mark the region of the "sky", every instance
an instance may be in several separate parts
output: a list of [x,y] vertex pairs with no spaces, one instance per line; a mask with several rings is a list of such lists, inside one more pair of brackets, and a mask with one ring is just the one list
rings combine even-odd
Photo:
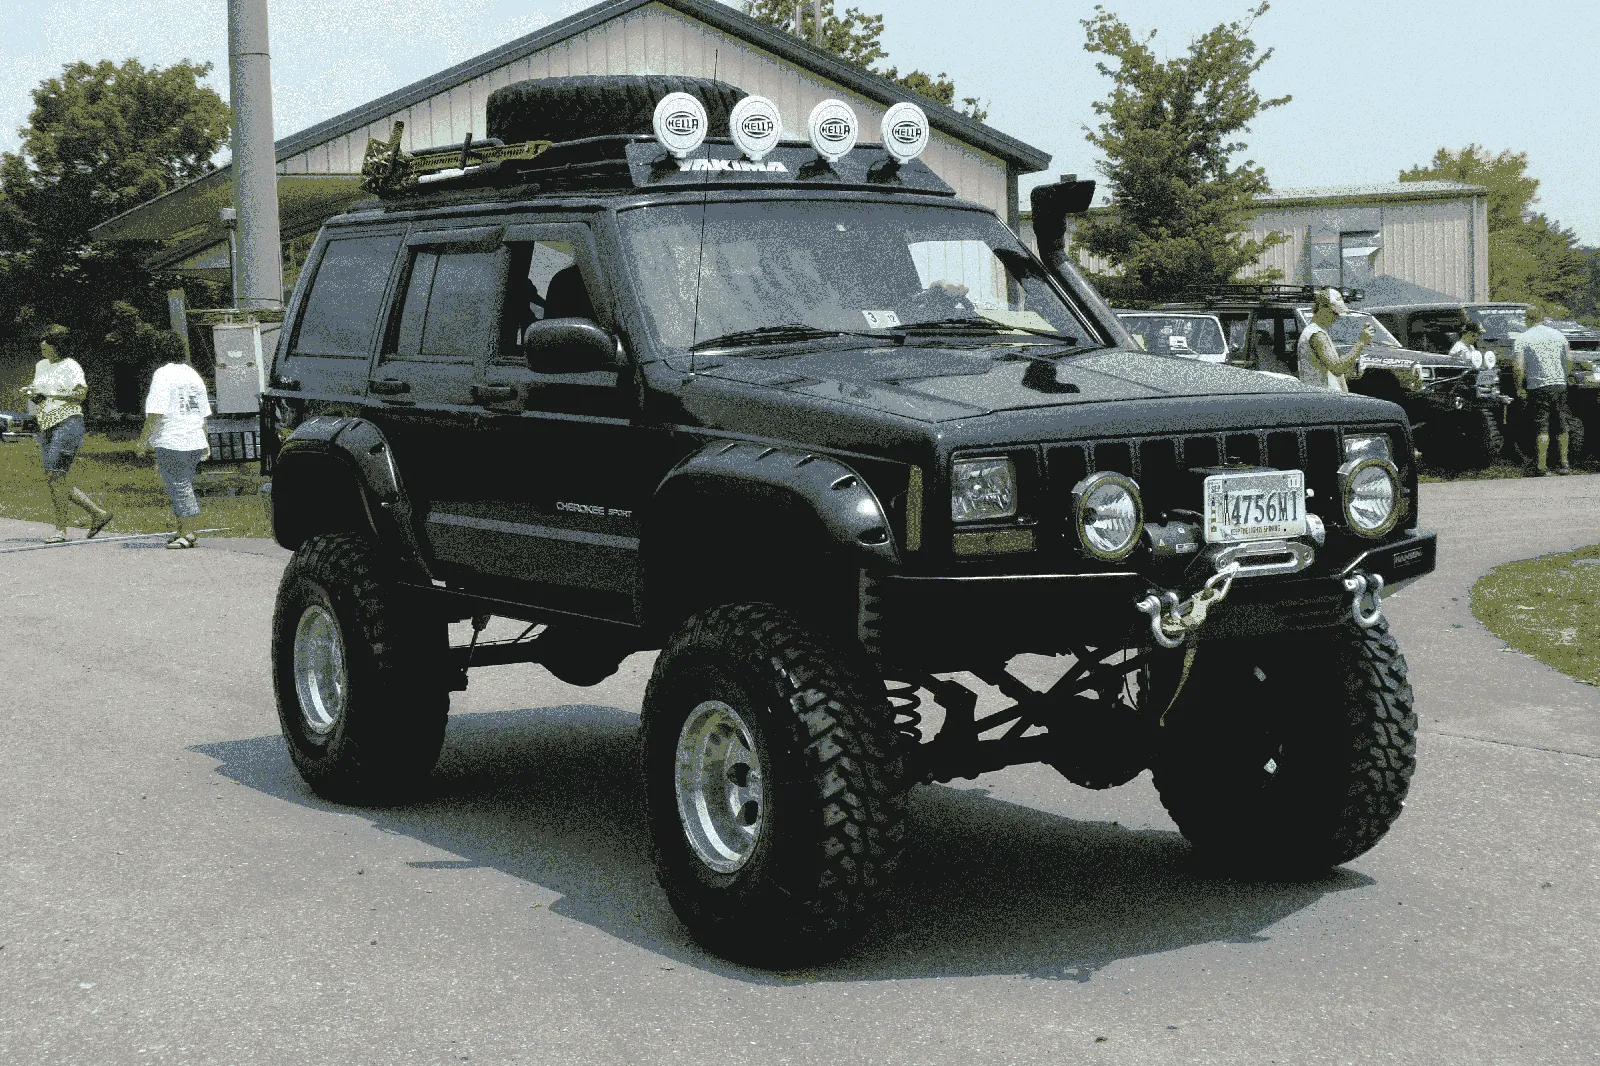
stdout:
[[[1426,163],[1438,148],[1477,144],[1528,153],[1530,173],[1541,181],[1538,209],[1575,231],[1585,244],[1600,244],[1600,16],[1589,4],[1558,0],[1394,0],[1387,2],[1278,0],[1252,31],[1258,45],[1275,50],[1255,82],[1264,98],[1292,94],[1293,102],[1257,117],[1244,154],[1264,165],[1275,188],[1392,181],[1410,165]],[[1051,173],[1093,174],[1097,156],[1083,134],[1110,82],[1096,71],[1079,20],[1092,14],[1093,3],[1058,0],[953,3],[948,0],[840,0],[885,15],[888,63],[952,75],[960,95],[976,95],[988,103],[990,126],[1053,154]],[[276,133],[280,138],[455,64],[589,5],[571,0],[270,0]],[[0,0],[0,150],[15,151],[31,105],[30,90],[72,60],[137,57],[149,66],[186,58],[216,64],[211,84],[227,97],[225,0]],[[1158,55],[1179,55],[1199,32],[1246,15],[1250,0],[1103,0],[1138,32],[1155,28]]]

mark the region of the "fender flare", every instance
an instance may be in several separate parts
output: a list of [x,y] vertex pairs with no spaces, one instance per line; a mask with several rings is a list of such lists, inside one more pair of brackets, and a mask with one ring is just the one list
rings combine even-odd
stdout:
[[[274,465],[275,484],[303,461],[335,462],[351,476],[360,489],[361,504],[372,533],[405,564],[427,569],[415,525],[413,509],[394,460],[391,446],[377,426],[363,418],[319,416],[302,423],[282,445]],[[275,491],[274,509],[276,513],[287,494]]]
[[742,441],[710,443],[680,463],[660,483],[652,499],[661,501],[677,490],[705,486],[774,490],[811,511],[836,546],[879,565],[898,565],[899,554],[884,505],[859,472],[834,457]]

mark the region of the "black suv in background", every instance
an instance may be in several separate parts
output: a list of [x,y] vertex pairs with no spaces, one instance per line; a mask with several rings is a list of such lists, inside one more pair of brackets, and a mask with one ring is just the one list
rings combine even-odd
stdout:
[[[1526,311],[1533,305],[1509,301],[1489,302],[1458,302],[1376,306],[1366,309],[1409,347],[1428,352],[1447,352],[1459,338],[1462,326],[1470,320],[1483,329],[1479,348],[1495,354],[1500,388],[1511,404],[1506,416],[1506,434],[1516,459],[1533,452],[1534,445],[1524,405],[1516,400],[1512,353],[1516,337],[1526,328]],[[1575,366],[1569,381],[1567,404],[1575,418],[1570,428],[1570,458],[1574,461],[1600,455],[1600,355],[1600,332],[1575,322],[1546,319],[1545,323],[1567,335]]]
[[[423,786],[440,751],[450,696],[475,668],[535,661],[570,683],[595,684],[634,651],[659,649],[640,718],[641,773],[657,874],[675,911],[699,940],[726,956],[779,965],[844,949],[882,898],[906,834],[908,788],[1037,761],[1090,789],[1116,786],[1153,767],[1162,801],[1193,844],[1246,869],[1277,876],[1329,868],[1373,847],[1399,814],[1414,766],[1416,721],[1405,661],[1383,621],[1379,596],[1432,570],[1436,538],[1419,527],[1416,467],[1405,411],[1387,402],[1141,352],[1063,254],[1066,214],[1087,207],[1093,183],[1062,183],[1033,193],[1047,261],[1036,259],[990,210],[961,200],[915,157],[918,111],[884,122],[892,146],[829,147],[852,132],[844,105],[814,124],[813,143],[741,148],[779,124],[770,106],[722,83],[656,77],[555,79],[506,86],[488,100],[492,139],[415,157],[375,141],[366,171],[383,198],[324,225],[290,301],[262,412],[277,541],[291,551],[271,628],[277,707],[295,766],[318,793],[352,803],[395,802]],[[1006,669],[1024,651],[1059,656],[1061,680],[1037,692]],[[982,712],[963,670],[1006,695],[1010,706]],[[527,623],[516,640],[479,640],[490,615]],[[471,619],[471,640],[451,647],[447,625]],[[942,710],[936,731],[917,708],[928,700]],[[685,149],[700,122],[713,136]]]
[[[1504,400],[1494,372],[1481,370],[1465,359],[1438,352],[1408,348],[1378,320],[1361,310],[1337,318],[1328,332],[1341,352],[1347,352],[1367,325],[1374,327],[1375,337],[1363,357],[1364,373],[1348,382],[1352,392],[1388,400],[1404,408],[1412,425],[1418,450],[1427,464],[1446,470],[1478,469],[1490,465],[1501,454]],[[1297,345],[1301,332],[1310,321],[1313,287],[1277,284],[1242,284],[1216,287],[1179,301],[1160,304],[1160,310],[1188,310],[1217,316],[1225,330],[1230,364],[1298,378]],[[1359,299],[1359,293],[1350,292],[1347,299]]]

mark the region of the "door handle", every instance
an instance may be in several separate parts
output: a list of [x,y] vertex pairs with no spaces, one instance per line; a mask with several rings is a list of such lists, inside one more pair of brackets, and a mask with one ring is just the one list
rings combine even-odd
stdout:
[[474,385],[471,389],[474,400],[481,403],[514,401],[519,394],[514,386],[503,384],[486,384],[484,385]]
[[390,395],[410,392],[409,383],[402,380],[384,378],[386,379],[369,379],[369,389],[372,393],[382,395]]
[[280,378],[275,381],[274,386],[280,390],[291,391],[298,391],[301,387],[301,380],[290,378]]

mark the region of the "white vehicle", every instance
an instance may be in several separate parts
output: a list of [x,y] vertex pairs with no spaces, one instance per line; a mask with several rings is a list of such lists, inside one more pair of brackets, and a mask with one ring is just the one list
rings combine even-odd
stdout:
[[1228,360],[1228,347],[1225,334],[1219,319],[1214,314],[1158,311],[1152,312],[1117,310],[1116,314],[1129,333],[1148,352],[1196,359],[1204,362],[1223,363]]

